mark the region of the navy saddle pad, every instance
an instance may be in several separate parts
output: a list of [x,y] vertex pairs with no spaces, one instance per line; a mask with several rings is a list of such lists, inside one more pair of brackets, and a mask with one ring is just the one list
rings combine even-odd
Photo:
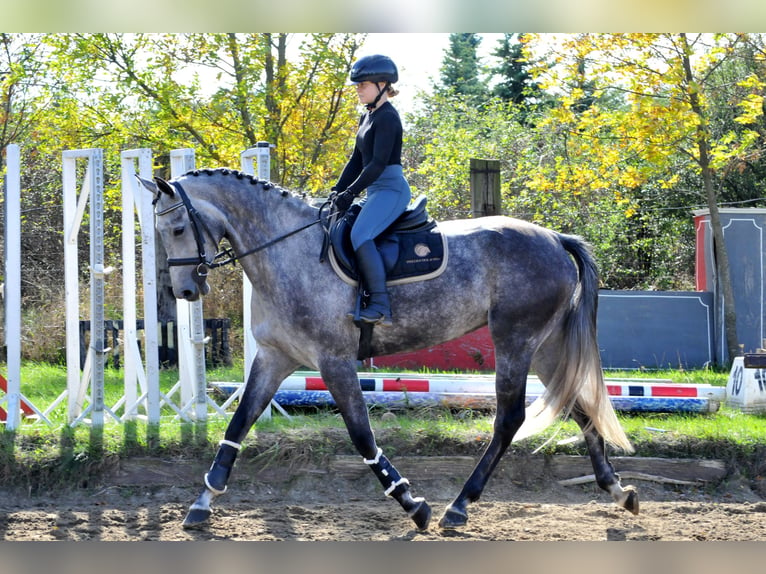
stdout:
[[[427,197],[421,195],[400,217],[375,240],[377,246],[382,255],[387,274],[387,284],[396,284],[433,278],[441,274],[446,267],[448,253],[446,240],[438,228],[436,221],[429,217],[426,210]],[[329,257],[332,266],[338,275],[347,283],[356,284],[359,278],[350,237],[351,228],[362,207],[357,204],[353,204],[347,211],[333,226],[330,231],[331,247]]]

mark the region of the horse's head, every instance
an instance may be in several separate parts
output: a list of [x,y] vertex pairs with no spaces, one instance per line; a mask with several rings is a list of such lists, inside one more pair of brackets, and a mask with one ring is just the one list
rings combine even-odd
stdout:
[[217,252],[217,246],[220,236],[213,234],[210,217],[206,218],[198,209],[203,209],[208,204],[197,200],[194,204],[184,188],[175,179],[168,182],[160,178],[149,180],[136,176],[142,185],[154,194],[155,218],[155,225],[167,254],[174,297],[194,301],[207,294],[210,288],[207,282],[207,275]]

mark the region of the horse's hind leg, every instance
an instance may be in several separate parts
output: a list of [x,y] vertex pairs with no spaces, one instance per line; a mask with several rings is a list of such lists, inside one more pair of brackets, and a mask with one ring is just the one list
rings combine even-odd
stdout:
[[632,486],[622,486],[619,477],[607,456],[604,439],[593,427],[589,418],[581,409],[576,406],[572,411],[571,416],[582,429],[593,468],[597,484],[604,490],[610,494],[616,504],[635,514],[639,514],[639,500],[637,490]]
[[263,412],[270,402],[280,384],[297,366],[288,358],[260,347],[249,374],[247,383],[237,408],[228,426],[223,439],[219,444],[219,449],[209,470],[204,477],[205,487],[188,511],[183,523],[184,528],[198,528],[207,523],[211,514],[211,502],[227,490],[227,483],[243,440],[256,420]]
[[346,361],[332,360],[320,366],[320,371],[329,388],[347,427],[351,441],[362,456],[364,461],[383,485],[385,495],[397,500],[419,529],[423,530],[428,527],[432,510],[423,497],[412,497],[409,481],[401,475],[377,445],[370,424],[367,408],[362,395],[354,364]]
[[[445,529],[453,529],[466,525],[468,518],[467,507],[469,503],[478,501],[493,471],[510,444],[514,435],[523,423],[525,415],[525,402],[526,378],[528,370],[528,363],[518,363],[508,369],[508,361],[502,361],[498,355],[496,373],[497,410],[494,422],[493,436],[482,457],[467,480],[458,496],[448,505],[438,525]],[[510,374],[500,375],[504,372]]]

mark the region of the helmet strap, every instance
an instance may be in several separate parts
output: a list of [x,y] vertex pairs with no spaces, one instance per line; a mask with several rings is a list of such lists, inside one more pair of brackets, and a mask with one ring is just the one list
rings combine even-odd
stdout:
[[373,111],[377,106],[383,94],[387,91],[390,84],[389,82],[386,82],[382,89],[379,84],[375,84],[378,86],[378,94],[374,100],[370,103],[366,104],[366,108],[370,111]]

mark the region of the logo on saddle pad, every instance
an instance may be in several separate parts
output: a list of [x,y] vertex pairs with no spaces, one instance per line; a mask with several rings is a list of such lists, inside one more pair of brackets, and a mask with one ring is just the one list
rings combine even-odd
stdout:
[[430,249],[427,245],[422,243],[419,243],[414,246],[413,250],[415,254],[419,257],[425,257],[431,253]]
[[[447,266],[448,252],[446,239],[438,228],[436,221],[428,217],[425,209],[426,197],[421,195],[411,207],[375,240],[385,265],[388,285],[393,285],[430,279],[438,277]],[[358,275],[350,239],[350,230],[361,208],[356,204],[351,206],[344,216],[337,221],[330,231],[330,239],[329,260],[333,269],[344,282],[356,286],[358,282]]]

